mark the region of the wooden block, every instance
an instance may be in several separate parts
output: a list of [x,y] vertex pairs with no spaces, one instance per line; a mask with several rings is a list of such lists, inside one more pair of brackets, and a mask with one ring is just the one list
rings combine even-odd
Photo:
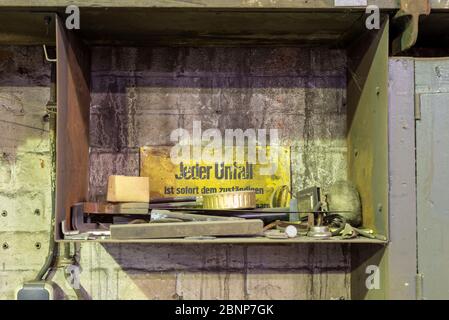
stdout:
[[263,220],[235,220],[233,221],[212,221],[190,222],[158,223],[154,223],[130,225],[111,225],[111,239],[148,239],[177,238],[203,236],[250,236],[261,235],[263,232]]
[[110,176],[108,180],[108,184],[107,201],[112,202],[144,202],[149,203],[149,197],[150,193],[149,186],[149,177],[144,177],[114,176]]

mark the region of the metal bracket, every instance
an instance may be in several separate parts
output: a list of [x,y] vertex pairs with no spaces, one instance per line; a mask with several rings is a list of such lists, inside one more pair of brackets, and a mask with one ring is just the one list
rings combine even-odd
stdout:
[[419,29],[419,19],[421,15],[430,15],[431,9],[430,0],[401,0],[401,8],[394,18],[394,21],[398,23],[401,27],[402,31],[400,35],[395,39],[393,41],[392,48],[392,52],[394,55],[402,52],[409,49],[415,45],[417,41],[418,37]]

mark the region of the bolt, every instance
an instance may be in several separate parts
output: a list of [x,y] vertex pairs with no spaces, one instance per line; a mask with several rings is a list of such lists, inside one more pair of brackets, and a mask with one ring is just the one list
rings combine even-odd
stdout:
[[36,242],[35,244],[35,248],[37,249],[41,249],[41,243],[40,242]]
[[52,18],[49,16],[45,16],[44,19],[45,24],[47,25],[51,23]]
[[376,95],[378,95],[379,96],[381,92],[381,91],[380,87],[376,87]]
[[3,210],[1,214],[4,218],[5,217],[8,215],[8,212],[5,210]]
[[380,214],[383,210],[383,208],[382,204],[378,204],[378,208],[377,209]]
[[5,250],[9,248],[9,245],[6,241],[4,244],[3,242],[2,248]]
[[40,215],[40,209],[35,209],[34,214],[38,216]]

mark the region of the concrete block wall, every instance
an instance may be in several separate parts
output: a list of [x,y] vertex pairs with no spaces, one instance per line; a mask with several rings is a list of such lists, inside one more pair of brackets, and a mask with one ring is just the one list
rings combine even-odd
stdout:
[[45,62],[42,51],[34,47],[0,47],[0,212],[0,281],[0,297],[4,299],[13,299],[14,291],[21,282],[32,279],[43,263],[48,249],[49,227],[52,207],[51,190],[51,160],[49,140],[49,123],[43,118],[46,114],[46,105],[50,96],[50,65]]
[[[328,184],[333,179],[345,176],[344,120],[345,116],[345,73],[333,66],[344,64],[344,53],[339,51],[313,51],[309,49],[272,49],[244,50],[230,49],[220,52],[191,50],[192,54],[182,53],[188,49],[166,50],[96,48],[93,52],[93,69],[90,194],[95,198],[104,194],[105,179],[109,173],[138,174],[137,147],[144,144],[157,145],[165,143],[167,130],[181,125],[187,128],[192,119],[201,119],[206,126],[256,128],[272,125],[287,128],[282,141],[296,143],[300,153],[302,148],[310,148],[307,154],[298,155],[295,188],[314,182]],[[319,244],[313,245],[209,245],[199,246],[177,245],[98,244],[84,243],[77,250],[81,269],[79,293],[72,290],[62,268],[55,270],[50,277],[60,291],[59,298],[70,299],[280,299],[313,299],[350,298],[350,245]],[[7,249],[0,248],[0,299],[13,299],[15,290],[22,282],[34,278],[47,254],[51,204],[50,155],[47,123],[43,119],[46,104],[50,96],[50,65],[44,61],[42,47],[0,47],[0,124],[3,134],[0,140],[0,210],[7,210],[6,217],[0,216],[0,244],[8,243]],[[229,69],[228,61],[243,61],[242,56],[249,54],[259,63],[238,65],[239,70]],[[235,112],[246,105],[252,106],[242,116]],[[211,67],[221,68],[220,78],[215,76],[217,71]],[[41,249],[36,248],[36,242],[41,242]],[[207,76],[197,76],[205,70]],[[256,74],[248,78],[248,72]],[[210,81],[219,83],[211,86]]]
[[348,246],[332,245],[306,245],[256,246],[212,245],[188,246],[127,244],[113,245],[81,244],[81,284],[87,294],[82,298],[89,299],[311,299],[350,298],[350,273],[348,268],[350,255]]
[[292,147],[292,182],[295,191],[315,185],[325,188],[335,181],[347,178],[346,103],[346,52],[342,50],[331,50],[327,48],[171,48],[119,47],[92,47],[92,59],[91,130],[90,134],[91,154],[90,197],[94,199],[104,199],[108,174],[137,174],[139,146],[171,146],[170,133],[177,128],[185,128],[191,132],[193,121],[201,121],[203,131],[212,128],[218,128],[223,132],[227,129],[279,129],[281,144]]

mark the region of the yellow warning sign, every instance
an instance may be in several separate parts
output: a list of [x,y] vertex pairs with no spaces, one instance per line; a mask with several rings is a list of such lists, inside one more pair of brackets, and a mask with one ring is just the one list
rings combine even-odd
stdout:
[[[275,152],[268,147],[264,148],[263,152],[267,152],[264,157],[257,157],[257,161],[247,161],[248,150],[244,151],[243,161],[234,161],[235,157],[230,160],[217,161],[205,159],[199,161],[193,160],[173,161],[172,152],[172,147],[141,147],[140,152],[140,176],[150,177],[150,198],[157,198],[183,196],[198,196],[203,194],[250,190],[255,190],[258,207],[270,207],[272,192],[284,185],[290,186],[290,147],[277,147]],[[259,158],[266,158],[260,162]],[[233,150],[234,156],[237,150]]]

